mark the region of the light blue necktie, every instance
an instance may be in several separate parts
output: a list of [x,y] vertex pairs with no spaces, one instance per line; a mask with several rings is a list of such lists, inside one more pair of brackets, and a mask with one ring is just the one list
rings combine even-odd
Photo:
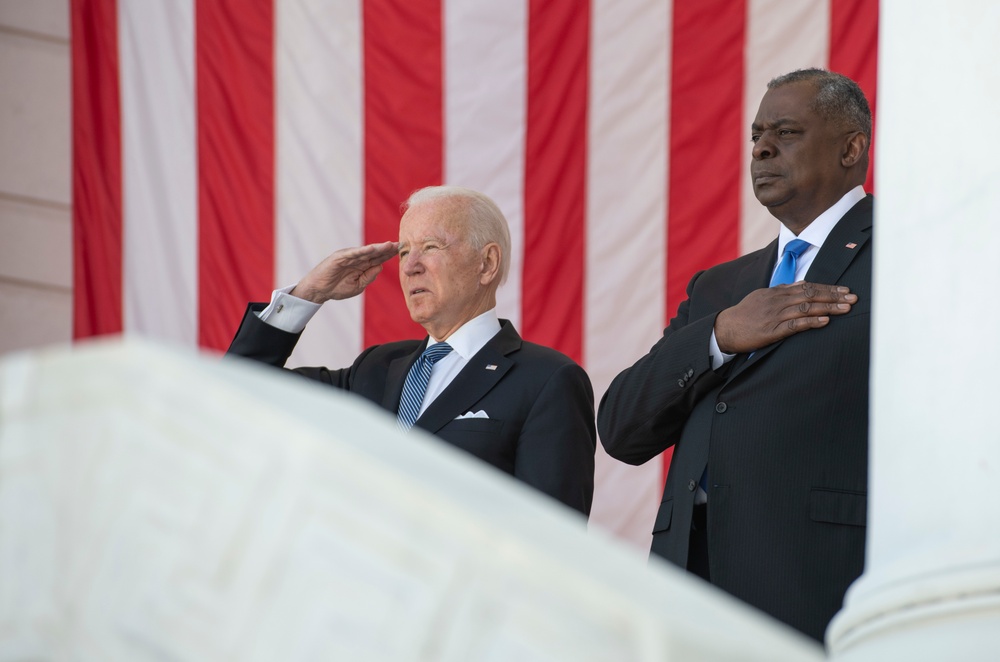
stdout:
[[786,284],[795,282],[797,259],[812,245],[802,239],[796,239],[791,241],[786,245],[779,264],[771,279],[770,287],[782,284]]
[[417,420],[431,374],[433,365],[452,351],[452,347],[444,342],[428,346],[411,368],[405,380],[397,418],[399,427],[403,429],[410,429]]

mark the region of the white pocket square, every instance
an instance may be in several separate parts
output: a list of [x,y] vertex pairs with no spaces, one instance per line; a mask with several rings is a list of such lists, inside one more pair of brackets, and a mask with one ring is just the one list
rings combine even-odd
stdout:
[[487,413],[483,410],[475,412],[470,411],[462,415],[458,416],[455,420],[459,420],[473,418],[479,418],[488,419],[489,417]]

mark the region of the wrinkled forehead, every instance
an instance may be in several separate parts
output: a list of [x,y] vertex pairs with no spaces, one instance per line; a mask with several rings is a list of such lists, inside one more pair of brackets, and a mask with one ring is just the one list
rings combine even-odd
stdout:
[[468,235],[468,201],[455,197],[425,200],[407,209],[400,220],[399,233],[399,241],[404,243],[433,238],[442,239],[454,242],[466,239]]
[[808,121],[816,116],[814,105],[817,93],[817,88],[813,83],[806,81],[799,81],[768,89],[761,100],[756,116],[753,122],[754,127],[775,125],[779,123],[800,122]]

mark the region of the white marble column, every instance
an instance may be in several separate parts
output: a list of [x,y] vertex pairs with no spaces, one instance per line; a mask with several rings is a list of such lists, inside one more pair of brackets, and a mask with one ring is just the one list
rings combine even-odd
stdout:
[[844,608],[827,631],[828,650],[834,660],[995,660],[1000,653],[1000,4],[992,0],[882,0],[880,23],[880,57],[876,162],[876,207],[869,514],[866,572],[849,590]]

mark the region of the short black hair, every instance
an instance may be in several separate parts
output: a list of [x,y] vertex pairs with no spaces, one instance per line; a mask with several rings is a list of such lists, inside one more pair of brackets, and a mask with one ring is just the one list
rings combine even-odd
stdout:
[[833,121],[843,125],[845,129],[860,131],[867,136],[870,146],[872,134],[872,116],[870,107],[864,93],[856,82],[841,74],[818,68],[808,68],[794,71],[774,78],[766,86],[771,89],[798,82],[809,82],[816,86],[817,93],[811,109],[826,120]]

